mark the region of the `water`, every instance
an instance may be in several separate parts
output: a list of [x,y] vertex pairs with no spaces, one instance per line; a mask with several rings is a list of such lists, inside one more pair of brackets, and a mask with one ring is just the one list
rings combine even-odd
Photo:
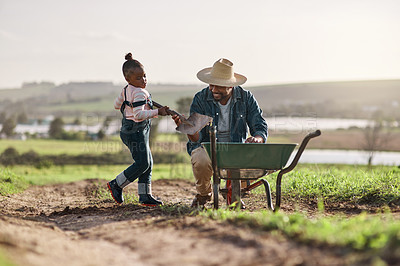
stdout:
[[[372,123],[368,120],[362,119],[318,118],[319,117],[266,117],[267,124],[270,132],[277,133],[291,132],[292,133],[301,133],[313,131],[317,129],[325,130],[348,129],[352,127],[365,128]],[[172,119],[168,118],[164,118],[160,120],[158,128],[159,132],[166,133],[171,133],[175,132],[176,126]]]
[[[317,163],[348,164],[352,165],[355,164],[359,164],[364,165],[368,164],[369,153],[365,151],[349,150],[332,150],[310,149],[306,149],[300,158],[299,163]],[[372,161],[372,165],[400,166],[400,152],[375,152]],[[289,160],[289,164],[292,161],[297,151],[296,149]]]
[[276,133],[285,132],[289,131],[295,133],[315,131],[316,129],[325,130],[348,129],[354,127],[361,128],[365,128],[371,124],[370,120],[360,119],[344,119],[309,117],[267,117],[266,120],[268,124],[269,130]]

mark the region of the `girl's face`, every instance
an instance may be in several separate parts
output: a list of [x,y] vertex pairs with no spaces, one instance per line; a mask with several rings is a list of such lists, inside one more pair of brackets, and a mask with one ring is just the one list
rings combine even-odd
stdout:
[[145,88],[147,84],[147,82],[146,73],[144,69],[140,67],[136,67],[131,71],[126,79],[130,85],[141,88]]

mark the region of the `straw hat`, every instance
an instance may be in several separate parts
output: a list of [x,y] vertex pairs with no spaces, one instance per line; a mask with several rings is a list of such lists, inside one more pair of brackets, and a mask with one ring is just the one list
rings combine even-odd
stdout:
[[213,67],[206,68],[198,72],[197,75],[198,79],[208,84],[226,87],[231,87],[243,84],[248,80],[245,76],[233,72],[233,63],[226,59],[222,58],[214,63]]

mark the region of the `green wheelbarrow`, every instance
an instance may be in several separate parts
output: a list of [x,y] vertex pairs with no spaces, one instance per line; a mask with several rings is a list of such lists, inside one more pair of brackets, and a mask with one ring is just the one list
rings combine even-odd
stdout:
[[[213,193],[214,209],[219,209],[219,199],[218,195],[220,191],[226,200],[228,206],[235,202],[241,205],[241,196],[260,185],[264,185],[269,209],[275,211],[280,208],[281,196],[281,182],[283,175],[293,170],[297,164],[310,139],[322,135],[320,130],[310,133],[304,138],[293,160],[288,167],[284,168],[297,144],[280,144],[232,143],[216,142],[216,132],[215,127],[210,126],[210,142],[202,143],[206,149],[211,159],[213,171]],[[273,206],[270,186],[267,180],[260,178],[279,170],[276,183],[276,200],[275,207]],[[226,180],[226,188],[220,189],[221,178]],[[241,181],[245,181],[246,186],[241,189]]]

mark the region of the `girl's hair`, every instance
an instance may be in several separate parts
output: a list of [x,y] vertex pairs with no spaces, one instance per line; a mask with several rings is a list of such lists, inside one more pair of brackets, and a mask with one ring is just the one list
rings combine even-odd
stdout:
[[123,65],[122,69],[124,77],[127,78],[133,69],[139,67],[139,68],[143,68],[143,65],[138,61],[132,58],[132,53],[129,53],[125,55],[125,60],[126,60]]

